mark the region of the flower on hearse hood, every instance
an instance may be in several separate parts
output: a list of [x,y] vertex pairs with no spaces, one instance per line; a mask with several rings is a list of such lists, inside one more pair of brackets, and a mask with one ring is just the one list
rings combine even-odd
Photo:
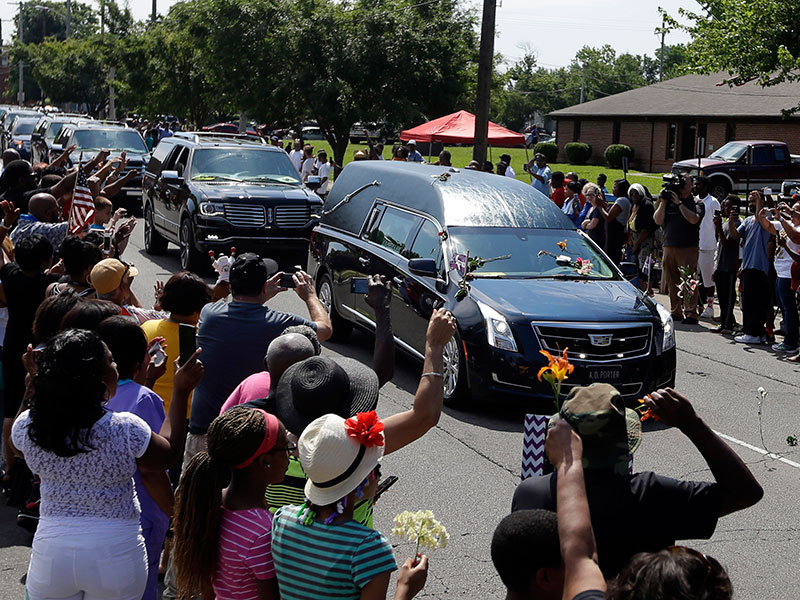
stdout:
[[349,436],[356,439],[361,444],[366,447],[384,446],[384,425],[380,420],[376,411],[372,411],[359,413],[354,418],[350,418],[345,421],[345,428]]
[[557,245],[562,251],[566,251],[567,247],[567,241],[566,239],[558,242],[557,241]]

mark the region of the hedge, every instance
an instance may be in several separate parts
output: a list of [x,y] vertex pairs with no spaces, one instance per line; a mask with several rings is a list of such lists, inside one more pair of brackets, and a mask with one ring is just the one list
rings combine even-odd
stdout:
[[592,148],[589,144],[577,142],[570,142],[565,145],[564,149],[567,159],[570,164],[585,164],[591,156],[592,152]]
[[552,163],[556,162],[558,154],[558,147],[556,143],[552,142],[539,142],[534,147],[534,154],[539,153],[543,154],[545,156],[548,163]]
[[604,157],[608,165],[613,168],[622,168],[622,158],[627,156],[629,163],[632,161],[634,153],[633,149],[629,146],[621,144],[612,144],[607,147],[604,152]]

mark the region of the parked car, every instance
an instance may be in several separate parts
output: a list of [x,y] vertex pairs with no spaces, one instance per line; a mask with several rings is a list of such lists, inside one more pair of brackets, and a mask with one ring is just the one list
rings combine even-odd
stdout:
[[[214,125],[202,126],[201,131],[220,133],[233,134],[239,134],[239,125],[234,123],[218,123]],[[245,130],[245,134],[256,137],[260,137],[254,128],[248,126]]]
[[[576,228],[547,197],[520,181],[473,171],[386,161],[350,162],[339,175],[326,199],[322,218],[311,239],[309,265],[321,300],[332,316],[334,339],[344,340],[354,326],[374,331],[374,316],[363,295],[350,291],[354,280],[378,273],[392,283],[392,319],[397,347],[420,360],[424,357],[426,326],[434,308],[443,306],[452,312],[459,323],[456,335],[444,350],[444,398],[450,405],[471,399],[496,401],[500,396],[521,398],[552,410],[553,395],[549,385],[537,380],[537,372],[546,362],[540,350],[556,353],[565,349],[576,370],[562,386],[562,396],[574,386],[599,381],[615,384],[629,404],[656,388],[674,384],[676,357],[673,323],[668,311],[638,290],[589,238]],[[476,272],[467,298],[456,300],[467,256],[493,259]],[[584,275],[539,250],[589,259],[595,265],[590,275]],[[628,276],[635,274],[635,265],[626,265]],[[567,250],[558,249],[563,240]]]
[[[66,124],[76,124],[93,120],[91,116],[76,114],[59,113],[57,114],[48,114],[41,117],[37,123],[31,136],[31,162],[35,163],[40,162],[49,162],[56,157],[57,154],[64,150],[59,146],[53,146],[54,141],[61,129]],[[51,156],[55,150],[55,155]]]
[[366,142],[367,136],[375,142],[379,141],[381,133],[376,123],[368,123],[364,124],[360,123],[354,123],[349,133],[350,143],[357,144]]
[[303,184],[285,152],[278,147],[264,144],[243,136],[189,132],[179,133],[160,141],[145,172],[144,185],[145,250],[150,254],[163,253],[170,242],[179,246],[181,268],[199,271],[207,270],[209,249],[227,254],[234,246],[238,252],[254,251],[266,256],[276,257],[292,265],[306,259],[310,234],[321,213],[322,200]]
[[800,179],[800,156],[791,155],[786,144],[778,141],[749,140],[745,141],[731,141],[716,150],[707,158],[685,160],[673,163],[672,173],[688,173],[696,176],[700,171],[711,180],[711,194],[720,199],[729,193],[745,194],[751,190],[766,187],[780,189],[782,181],[790,179]]
[[124,150],[128,161],[125,171],[136,171],[137,176],[130,180],[115,197],[110,198],[116,207],[122,207],[133,213],[138,213],[142,205],[142,175],[151,155],[140,133],[135,129],[128,127],[123,123],[100,121],[86,121],[78,123],[65,123],[53,141],[53,147],[66,148],[75,145],[75,149],[70,156],[70,162],[75,165],[80,161],[87,162],[103,149],[109,149],[111,157],[120,156]]
[[22,159],[30,160],[31,154],[31,135],[37,123],[38,119],[36,118],[17,116],[10,123],[7,130],[3,132],[4,143],[6,147],[17,151]]
[[307,126],[302,128],[301,132],[302,131],[301,135],[303,140],[325,140],[326,138],[321,128],[314,126]]

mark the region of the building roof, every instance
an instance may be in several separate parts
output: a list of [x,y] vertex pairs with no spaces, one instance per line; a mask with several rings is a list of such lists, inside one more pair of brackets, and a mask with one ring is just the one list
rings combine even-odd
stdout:
[[737,117],[780,118],[784,109],[789,109],[797,105],[800,98],[800,82],[786,82],[770,87],[762,87],[754,82],[732,87],[720,83],[727,77],[723,72],[710,75],[687,75],[558,110],[549,114],[554,117],[690,117],[724,118]]

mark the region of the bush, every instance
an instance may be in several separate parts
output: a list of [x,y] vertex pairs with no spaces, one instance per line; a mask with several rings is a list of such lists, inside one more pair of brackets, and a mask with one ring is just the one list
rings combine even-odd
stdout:
[[556,162],[558,154],[558,145],[554,142],[539,142],[534,147],[534,154],[539,153],[543,154],[546,158],[547,162],[550,163]]
[[629,163],[632,161],[634,153],[633,149],[629,146],[621,144],[612,144],[607,147],[604,152],[604,157],[608,165],[613,168],[622,168],[622,158],[627,156]]
[[589,144],[577,142],[566,143],[564,148],[565,154],[570,164],[585,164],[591,156],[592,152],[592,148]]

